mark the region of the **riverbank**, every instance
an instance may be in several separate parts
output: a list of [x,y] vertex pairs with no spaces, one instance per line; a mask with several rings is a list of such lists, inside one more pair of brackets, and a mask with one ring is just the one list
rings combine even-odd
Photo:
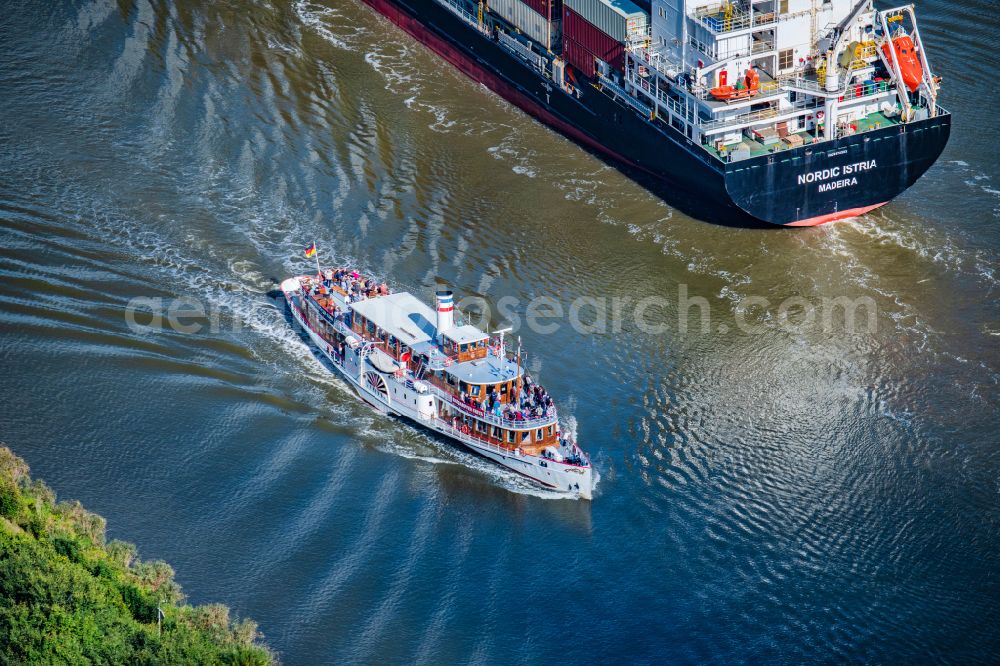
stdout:
[[250,620],[233,621],[226,606],[215,604],[200,606],[186,605],[172,568],[163,561],[140,561],[134,545],[117,540],[105,543],[105,520],[74,501],[56,502],[55,493],[40,480],[31,480],[28,465],[8,448],[0,446],[0,663],[167,663],[264,665],[274,663],[274,657],[262,643],[255,623]]

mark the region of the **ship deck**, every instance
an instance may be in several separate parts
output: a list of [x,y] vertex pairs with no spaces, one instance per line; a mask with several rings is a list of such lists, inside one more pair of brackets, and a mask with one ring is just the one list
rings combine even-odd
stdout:
[[[856,122],[857,134],[889,126],[901,124],[900,117],[887,117],[881,111],[872,113]],[[761,142],[744,134],[742,143],[750,149],[750,157],[754,157],[789,150],[790,146],[781,141],[775,144],[765,145]],[[728,150],[719,151],[713,145],[703,145],[702,147],[713,156],[725,161],[728,153],[732,152],[732,147]],[[804,145],[812,144],[817,134],[807,131],[793,133],[802,138]]]

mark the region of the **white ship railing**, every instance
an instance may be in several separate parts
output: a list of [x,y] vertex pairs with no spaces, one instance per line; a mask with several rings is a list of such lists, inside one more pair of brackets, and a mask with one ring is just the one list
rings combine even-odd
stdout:
[[[720,3],[704,7],[696,8],[693,18],[704,26],[714,34],[721,34],[749,28],[770,25],[777,21],[777,12],[746,12],[738,10],[729,3]],[[727,4],[730,8],[730,12],[727,16]]]
[[497,445],[473,433],[465,433],[449,424],[445,419],[435,418],[435,427],[453,437],[476,447],[481,447],[501,455],[521,459],[530,460],[541,457],[549,464],[561,465],[565,467],[586,468],[590,466],[590,457],[576,446],[576,452],[583,464],[566,460],[561,461],[541,456],[535,456],[528,454],[517,448],[511,449]]
[[436,428],[447,433],[448,435],[467,443],[473,446],[487,449],[501,455],[508,456],[520,459],[530,459],[531,457],[515,449],[509,449],[495,444],[470,433],[466,433],[448,423],[444,419],[436,418]]
[[506,428],[532,429],[556,424],[558,419],[555,406],[548,409],[549,413],[542,417],[518,420],[499,417],[492,413],[478,408],[473,408],[465,404],[457,397],[428,382],[424,381],[429,391],[447,404],[456,408],[468,415],[482,420],[490,424]]
[[681,117],[685,117],[685,112],[684,108],[678,101],[671,98],[662,90],[655,88],[648,79],[634,75],[627,78],[628,82],[634,85],[658,101],[661,105],[665,106]]
[[816,79],[809,79],[799,74],[800,75],[791,75],[779,76],[779,82],[784,88],[796,89],[812,93],[827,94],[825,89]]
[[453,0],[436,0],[464,20],[472,27],[479,31],[486,33],[480,26],[479,19],[458,3]]
[[519,57],[526,61],[541,72],[545,72],[546,68],[546,58],[535,52],[529,47],[525,45],[507,33],[499,32],[499,43]]
[[730,118],[704,123],[701,127],[705,133],[712,133],[729,128],[734,128],[745,125],[750,126],[758,122],[771,120],[784,116],[793,116],[798,112],[823,107],[823,101],[814,98],[793,103],[790,107],[783,109],[770,108],[743,114]]
[[598,79],[602,86],[612,92],[624,102],[636,110],[643,114],[648,118],[652,116],[652,108],[640,101],[615,82],[599,73],[598,74]]
[[669,79],[673,79],[678,75],[687,71],[694,71],[689,69],[687,70],[679,63],[670,59],[661,52],[653,51],[647,48],[634,46],[627,48],[632,58],[640,64],[645,65],[661,73]]

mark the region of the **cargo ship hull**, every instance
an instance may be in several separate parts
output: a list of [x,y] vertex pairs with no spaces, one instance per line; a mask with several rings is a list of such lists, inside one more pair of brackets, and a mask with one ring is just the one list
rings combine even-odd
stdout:
[[492,38],[478,31],[437,0],[364,0],[367,4],[463,72],[535,118],[607,160],[661,198],[694,217],[725,225],[753,225],[810,226],[863,214],[892,200],[919,179],[939,157],[950,135],[950,115],[944,114],[922,121],[885,127],[812,146],[805,146],[725,163],[672,127],[653,121],[593,86],[582,86],[578,96],[567,93]]

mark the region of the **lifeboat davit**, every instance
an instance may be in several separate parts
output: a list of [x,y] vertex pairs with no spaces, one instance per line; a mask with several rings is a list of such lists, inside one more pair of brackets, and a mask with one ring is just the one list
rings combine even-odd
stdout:
[[[911,92],[915,92],[919,86],[923,76],[922,66],[916,52],[916,48],[910,36],[903,35],[890,40],[895,53],[896,59],[902,76],[903,82]],[[892,56],[890,52],[890,45],[888,41],[882,44],[882,51],[888,61],[892,62]]]
[[718,86],[710,90],[710,94],[716,99],[720,101],[730,101],[752,97],[758,95],[759,79],[759,74],[752,68],[747,70],[745,77],[745,87],[739,88],[729,85]]

